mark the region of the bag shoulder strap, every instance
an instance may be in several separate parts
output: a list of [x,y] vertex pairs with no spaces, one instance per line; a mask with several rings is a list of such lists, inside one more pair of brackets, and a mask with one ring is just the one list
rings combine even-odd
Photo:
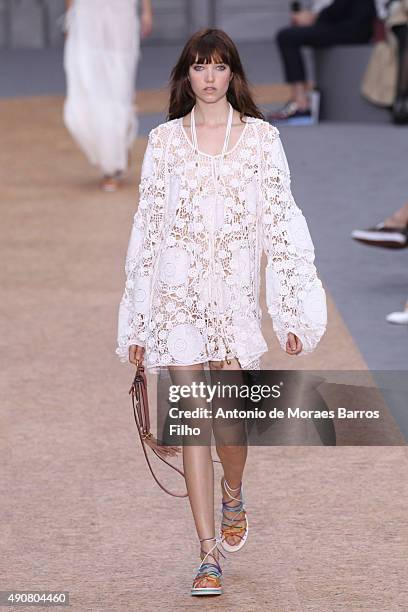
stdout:
[[[150,431],[149,410],[148,405],[146,381],[146,377],[143,366],[138,366],[135,377],[129,393],[131,394],[134,418],[142,445],[143,451],[152,476],[161,489],[172,496],[183,498],[188,496],[188,492],[182,494],[173,492],[169,490],[160,482],[155,473],[152,466],[147,452],[145,439],[153,437]],[[184,478],[184,472],[180,469],[169,462],[164,458],[153,448],[152,449],[157,457],[177,472]]]

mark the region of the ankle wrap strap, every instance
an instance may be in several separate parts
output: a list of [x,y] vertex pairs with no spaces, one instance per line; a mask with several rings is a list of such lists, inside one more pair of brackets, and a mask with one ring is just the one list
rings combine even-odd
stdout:
[[240,503],[234,506],[232,506],[228,505],[232,502],[222,502],[222,506],[229,512],[241,512],[244,508],[244,503],[242,499],[240,502]]
[[[232,500],[238,501],[242,503],[243,502],[242,483],[243,482],[241,482],[239,487],[235,489],[231,488],[224,476],[223,483],[223,485],[226,492]],[[240,499],[239,499],[235,497],[230,493],[234,491],[241,491],[241,495]],[[225,503],[229,503],[227,502],[223,502],[223,504]]]
[[201,542],[210,540],[214,540],[217,541],[217,538],[215,537],[211,537],[209,538],[203,538],[199,540]]
[[[220,539],[215,537],[209,537],[211,538],[206,538],[200,539],[200,543],[204,541],[213,540],[215,541],[215,543],[212,547],[205,555],[199,567],[199,569],[204,565],[206,565],[210,562],[204,563],[207,557],[210,556],[214,559],[215,563],[216,564],[210,563],[210,565],[215,565],[218,569],[219,572],[221,572],[221,569],[219,565],[218,561],[212,553],[212,552],[216,547],[220,555],[225,558],[226,558],[222,551],[218,548],[218,543],[220,543]],[[201,549],[202,552],[206,552],[205,551]]]

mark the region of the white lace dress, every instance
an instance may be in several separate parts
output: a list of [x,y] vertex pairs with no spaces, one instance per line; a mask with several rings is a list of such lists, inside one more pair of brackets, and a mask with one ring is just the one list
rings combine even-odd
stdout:
[[139,20],[137,10],[138,0],[75,0],[66,17],[67,38],[64,50],[64,63],[67,85],[67,95],[64,107],[64,123],[91,163],[100,167],[104,174],[111,175],[118,171],[125,171],[128,163],[128,152],[137,132],[138,122],[134,107],[135,73],[140,53]]
[[[280,345],[284,349],[289,331],[301,338],[305,355],[314,349],[325,331],[327,317],[325,293],[314,265],[314,249],[306,221],[291,195],[289,170],[277,128],[262,120],[246,117],[246,125],[236,145],[226,155],[219,175],[220,156],[213,156],[194,150],[180,119],[161,124],[150,132],[141,175],[139,206],[134,218],[125,264],[126,284],[119,310],[117,354],[122,361],[128,361],[128,348],[132,343],[146,347],[144,365],[148,368],[172,365],[188,365],[236,356],[244,369],[259,369],[261,355],[268,350],[261,328],[261,313],[259,303],[260,258],[264,249],[267,255],[266,284],[267,304]],[[218,181],[218,200],[215,204],[215,181]]]

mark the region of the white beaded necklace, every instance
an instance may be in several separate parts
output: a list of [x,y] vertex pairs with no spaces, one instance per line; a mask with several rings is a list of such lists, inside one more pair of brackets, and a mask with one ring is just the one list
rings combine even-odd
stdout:
[[[233,118],[233,109],[232,105],[228,101],[229,108],[229,112],[226,131],[225,136],[224,143],[221,155],[217,180],[219,180],[226,153],[227,151],[230,137]],[[197,158],[200,152],[198,148],[198,143],[196,130],[195,115],[195,105],[191,112],[191,130],[194,150]],[[213,175],[215,180],[215,165],[214,163],[217,156],[211,156]]]

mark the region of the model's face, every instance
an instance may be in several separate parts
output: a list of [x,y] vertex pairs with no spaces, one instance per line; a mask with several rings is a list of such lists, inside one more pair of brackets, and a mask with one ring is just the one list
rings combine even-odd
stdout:
[[227,93],[232,74],[228,65],[223,63],[213,63],[203,64],[193,63],[189,69],[189,76],[192,89],[196,97],[204,102],[213,103],[224,97]]

